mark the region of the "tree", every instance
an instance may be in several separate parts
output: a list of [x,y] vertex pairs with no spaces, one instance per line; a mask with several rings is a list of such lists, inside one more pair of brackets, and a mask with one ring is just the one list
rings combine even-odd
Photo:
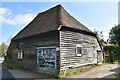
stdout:
[[9,37],[7,41],[8,46],[9,45],[11,41],[11,39],[14,37],[10,36]]
[[116,45],[120,46],[120,23],[119,25],[115,25],[115,27],[112,27],[111,31],[110,29],[109,37],[109,41],[114,44],[118,44]]
[[[109,54],[109,59],[107,60],[111,62],[111,63],[116,60],[119,60],[120,58],[120,53],[119,55],[120,49],[120,47],[116,45],[112,44],[114,45],[104,46],[104,52],[105,50],[106,54]],[[106,57],[106,59],[107,59],[107,58]]]
[[102,31],[96,31],[94,28],[94,33],[95,33],[99,40],[101,45],[102,45],[102,42],[104,42],[103,33]]
[[3,43],[0,45],[0,55],[6,56],[4,55],[6,55],[7,47],[6,43],[5,42],[1,42]]
[[[115,53],[116,56],[119,61],[120,59],[120,24],[116,25],[113,27],[112,28],[110,31],[109,35],[109,39],[110,43],[114,44],[116,47],[113,52]],[[114,52],[114,51],[115,51],[116,52]]]
[[103,35],[103,31],[98,31],[94,30],[95,35],[96,34],[100,41],[104,41]]

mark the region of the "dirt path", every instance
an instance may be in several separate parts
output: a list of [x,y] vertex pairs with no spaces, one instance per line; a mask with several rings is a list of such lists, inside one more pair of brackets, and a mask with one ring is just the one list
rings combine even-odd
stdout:
[[120,70],[120,66],[117,65],[119,64],[104,64],[100,66],[99,66],[88,71],[83,73],[81,73],[78,75],[67,77],[70,78],[116,78],[115,75],[117,72],[118,74],[118,67]]

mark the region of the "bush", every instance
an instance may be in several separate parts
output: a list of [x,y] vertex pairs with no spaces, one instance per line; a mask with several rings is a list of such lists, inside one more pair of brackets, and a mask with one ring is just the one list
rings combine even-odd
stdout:
[[[109,46],[104,46],[104,50],[106,55],[109,55],[105,58],[105,62],[110,62],[112,63],[116,60],[120,59],[120,47],[115,45],[111,45]],[[113,61],[111,61],[111,60],[112,60]]]

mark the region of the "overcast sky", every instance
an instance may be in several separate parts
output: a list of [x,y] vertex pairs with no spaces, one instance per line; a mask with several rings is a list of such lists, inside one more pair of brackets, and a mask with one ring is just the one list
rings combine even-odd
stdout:
[[108,38],[108,34],[110,29],[116,24],[118,23],[118,3],[116,2],[70,2],[50,2],[31,2],[9,2],[5,3],[4,1],[0,7],[0,29],[2,33],[2,36],[0,33],[0,44],[2,41],[6,42],[9,38],[9,36],[14,36],[22,29],[32,20],[33,20],[35,16],[39,13],[49,9],[54,6],[58,4],[60,4],[75,18],[80,22],[90,29],[90,30],[94,31],[94,29],[99,31],[103,31],[104,37],[106,39]]

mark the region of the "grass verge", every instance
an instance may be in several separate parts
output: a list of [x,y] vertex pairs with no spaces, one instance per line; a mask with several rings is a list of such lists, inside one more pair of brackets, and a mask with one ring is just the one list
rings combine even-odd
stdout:
[[120,60],[116,60],[112,62],[112,63],[108,61],[104,63],[115,64],[120,64]]
[[120,60],[116,60],[112,63],[115,64],[120,64]]
[[3,60],[5,61],[2,63],[3,66],[8,68],[11,69],[17,69],[22,70],[26,70],[28,69],[23,66],[19,64],[14,64],[7,60]]
[[61,71],[60,76],[62,78],[72,76],[77,75],[81,73],[85,72],[97,66],[101,66],[97,64],[95,65],[91,65],[83,66],[76,68],[74,68],[66,70],[66,74],[65,71]]
[[118,73],[114,76],[116,76],[117,80],[120,80],[120,73]]

